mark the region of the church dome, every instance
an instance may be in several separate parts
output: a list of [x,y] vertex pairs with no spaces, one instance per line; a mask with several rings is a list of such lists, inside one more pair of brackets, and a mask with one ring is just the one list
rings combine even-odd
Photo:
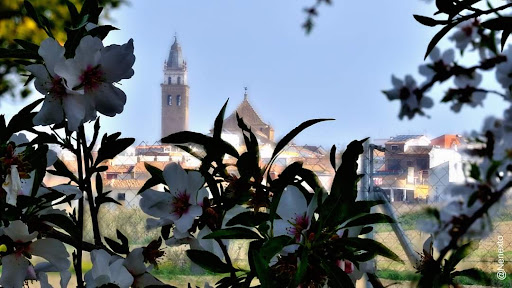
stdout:
[[171,48],[167,62],[167,68],[183,68],[184,64],[183,58],[182,55],[182,50],[180,45],[177,40],[177,38],[175,35],[175,40]]

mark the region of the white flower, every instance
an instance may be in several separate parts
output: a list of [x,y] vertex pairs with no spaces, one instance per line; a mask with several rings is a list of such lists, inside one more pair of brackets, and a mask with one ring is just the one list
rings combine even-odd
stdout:
[[[460,75],[456,76],[454,80],[454,84],[459,88],[464,89],[469,89],[478,87],[482,80],[482,76],[475,71],[470,75]],[[464,99],[470,102],[462,101],[458,101],[450,107],[454,112],[459,112],[464,104],[470,105],[473,108],[477,106],[483,106],[483,101],[486,97],[486,92],[480,91],[474,91],[469,95],[469,99]]]
[[25,255],[32,255],[41,257],[47,260],[58,271],[63,271],[68,269],[70,265],[70,261],[68,259],[69,255],[63,243],[58,240],[50,238],[43,239],[39,239],[33,242],[31,241],[37,236],[38,232],[28,233],[28,228],[20,219],[12,222],[8,227],[2,229],[4,234],[8,236],[15,243],[14,252],[2,257],[2,274],[0,280],[0,286],[8,288],[17,288],[23,286],[23,282],[27,276],[27,269],[30,263]]
[[195,218],[202,214],[202,207],[197,204],[198,190],[202,188],[204,183],[204,179],[198,171],[184,171],[179,164],[171,163],[163,169],[163,176],[169,188],[169,192],[161,192],[150,189],[145,191],[141,194],[140,207],[147,214],[161,219],[156,223],[153,221],[147,223],[152,224],[165,225],[174,223],[175,229],[182,233],[186,233],[191,228]]
[[6,192],[7,193],[6,198],[6,202],[11,205],[16,206],[17,202],[17,197],[20,192],[21,194],[21,180],[17,169],[17,165],[11,165],[9,174],[7,175],[2,187]]
[[[297,187],[290,185],[285,188],[278,204],[276,213],[283,219],[274,220],[273,227],[273,233],[274,237],[284,235],[290,236],[296,240],[296,242],[301,242],[307,235],[307,231],[311,224],[317,204],[316,197],[313,197],[312,201],[308,205],[305,197]],[[286,253],[293,253],[298,247],[297,243],[284,247],[283,252]]]
[[439,49],[440,48],[435,47],[431,52],[429,56],[433,63],[422,65],[419,68],[419,73],[427,78],[425,82],[426,83],[430,82],[437,73],[446,72],[449,67],[454,60],[454,49],[449,49],[443,52],[442,56]]
[[137,248],[132,250],[124,260],[123,264],[129,273],[133,276],[133,280],[132,287],[136,288],[140,287],[144,287],[152,285],[164,285],[161,281],[157,279],[149,273],[152,268],[151,264],[148,268],[144,263],[144,256],[143,254],[144,248]]
[[96,118],[93,102],[88,98],[72,90],[66,88],[63,83],[62,78],[55,71],[55,66],[65,60],[64,56],[65,50],[54,38],[47,38],[42,42],[38,52],[44,60],[45,65],[39,64],[28,65],[26,69],[32,73],[35,77],[35,88],[45,96],[42,108],[33,119],[34,125],[48,125],[57,123],[61,123],[64,119],[68,119],[68,129],[72,131],[77,131],[79,125]]
[[86,287],[100,287],[107,284],[114,284],[121,288],[128,288],[132,284],[134,279],[133,277],[123,264],[124,264],[125,259],[113,256],[104,250],[93,250],[91,253],[92,269],[85,274]]
[[401,109],[399,115],[400,120],[406,115],[409,119],[413,118],[416,113],[422,113],[421,110],[423,108],[429,108],[433,106],[433,102],[431,98],[424,95],[421,96],[421,100],[418,101],[418,97],[415,93],[417,90],[417,86],[415,80],[409,75],[405,76],[405,81],[400,80],[393,75],[392,78],[393,90],[383,91],[390,100],[401,100]]
[[504,53],[507,59],[507,61],[501,63],[496,66],[496,78],[503,88],[504,88],[508,91],[510,86],[512,85],[512,49],[509,45],[504,52]]
[[124,92],[112,84],[123,79],[128,79],[132,77],[134,73],[132,67],[136,58],[133,53],[133,41],[131,38],[125,45],[112,45],[104,47],[100,39],[90,36],[85,36],[80,42],[76,50],[75,57],[58,63],[55,68],[56,73],[65,79],[66,88],[82,93],[84,98],[90,99],[94,104],[94,108],[99,112],[108,116],[114,116],[122,112],[126,101],[126,96]]
[[474,43],[478,35],[477,30],[478,32],[478,23],[474,21],[471,20],[460,23],[458,26],[458,29],[449,39],[455,42],[457,49],[464,50],[470,43]]
[[59,272],[61,278],[60,283],[60,287],[63,288],[68,287],[68,284],[71,277],[71,272],[70,274],[69,270],[65,270],[59,271],[55,266],[48,262],[41,262],[43,263],[39,263],[34,266],[34,271],[36,275],[37,280],[40,281],[41,288],[52,288],[53,286],[49,284],[48,279],[48,277],[46,273],[51,272]]
[[[471,195],[479,189],[477,183],[466,183],[464,184],[452,184],[446,187],[444,195],[446,195],[448,204],[443,205],[439,212],[439,221],[431,218],[426,218],[418,220],[418,229],[433,235],[434,242],[434,247],[439,251],[445,248],[449,244],[452,239],[452,230],[460,225],[462,219],[466,219],[472,216],[478,209],[482,207],[483,203],[479,198],[469,207],[468,202]],[[488,210],[490,215],[485,215],[473,223],[462,237],[472,239],[481,239],[489,235],[492,229],[489,217],[496,214],[498,207],[499,206],[495,205]]]

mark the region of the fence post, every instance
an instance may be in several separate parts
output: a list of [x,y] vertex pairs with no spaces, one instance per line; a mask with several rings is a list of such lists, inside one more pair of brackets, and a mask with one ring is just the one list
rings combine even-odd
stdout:
[[[369,144],[370,140],[369,138],[363,145],[364,151],[360,158],[360,162],[359,173],[364,175],[360,182],[359,189],[358,194],[359,192],[359,200],[369,200],[369,192],[372,184],[370,168],[372,164],[370,160],[371,150],[371,144]],[[371,288],[373,287],[369,281],[366,275],[355,283],[357,288]],[[368,235],[365,237],[372,239],[373,236]]]

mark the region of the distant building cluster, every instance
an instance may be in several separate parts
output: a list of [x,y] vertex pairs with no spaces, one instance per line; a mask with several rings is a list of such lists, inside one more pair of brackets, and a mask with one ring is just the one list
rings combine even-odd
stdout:
[[431,140],[423,135],[400,135],[383,141],[384,151],[373,150],[373,158],[372,179],[374,187],[381,189],[386,193],[390,201],[422,201],[435,202],[443,200],[443,189],[451,183],[462,183],[465,179],[463,168],[465,161],[461,152],[465,143],[460,135],[443,135]]
[[[443,188],[450,183],[464,182],[463,165],[463,158],[459,151],[463,143],[458,135],[444,135],[431,140],[422,135],[400,135],[388,139],[376,141],[383,149],[374,149],[369,158],[370,175],[373,188],[383,190],[391,201],[436,201],[442,198]],[[176,162],[186,169],[197,169],[201,163],[197,158],[177,147],[165,144],[142,143],[129,148],[121,155],[104,163],[108,169],[101,174],[105,191],[112,191],[109,196],[129,207],[137,207],[139,199],[137,192],[150,177],[145,167],[146,164],[162,169],[170,162]],[[186,63],[183,59],[181,47],[176,38],[164,66],[164,80],[161,86],[161,138],[177,132],[187,130],[189,121],[189,89]],[[237,114],[252,131],[260,143],[259,147],[261,166],[269,162],[276,146],[274,127],[263,121],[250,103],[246,88],[244,98],[238,106],[224,121],[221,137],[241,153],[246,150],[244,139],[241,130],[238,126]],[[335,172],[330,163],[329,151],[320,146],[298,145],[291,143],[280,153],[275,162],[270,177],[276,177],[289,165],[298,161],[302,162],[303,167],[316,173],[321,183],[329,190]],[[76,162],[72,153],[63,153],[60,157],[72,172],[77,172]],[[235,159],[227,156],[225,161],[234,163]],[[201,153],[200,149],[191,148],[193,152]],[[47,181],[59,181],[53,178]],[[233,173],[237,171],[227,171]]]

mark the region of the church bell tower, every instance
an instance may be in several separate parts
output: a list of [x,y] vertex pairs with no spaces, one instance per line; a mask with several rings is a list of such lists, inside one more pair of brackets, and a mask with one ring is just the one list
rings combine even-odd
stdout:
[[176,132],[188,130],[189,100],[189,88],[188,84],[186,63],[183,59],[181,46],[178,42],[176,35],[167,60],[164,64],[164,80],[161,86],[162,96],[161,113],[161,138],[165,137]]

